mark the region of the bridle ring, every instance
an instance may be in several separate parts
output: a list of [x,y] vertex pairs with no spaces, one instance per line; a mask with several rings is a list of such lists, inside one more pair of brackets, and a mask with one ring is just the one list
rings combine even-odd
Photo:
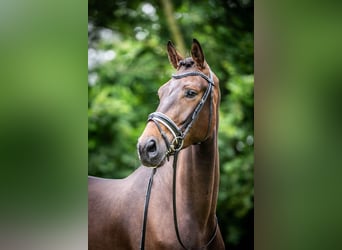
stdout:
[[172,152],[177,152],[182,149],[184,143],[184,139],[182,137],[178,136],[174,138],[171,143],[170,146]]

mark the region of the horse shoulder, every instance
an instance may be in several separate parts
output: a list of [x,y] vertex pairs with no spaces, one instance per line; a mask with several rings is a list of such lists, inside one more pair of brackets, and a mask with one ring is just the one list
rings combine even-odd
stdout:
[[88,177],[88,205],[89,209],[88,213],[89,219],[89,241],[94,247],[88,249],[105,249],[115,247],[112,249],[130,249],[130,246],[136,246],[140,238],[141,219],[143,211],[143,207],[146,178],[144,171],[137,170],[125,179],[107,179],[92,177]]

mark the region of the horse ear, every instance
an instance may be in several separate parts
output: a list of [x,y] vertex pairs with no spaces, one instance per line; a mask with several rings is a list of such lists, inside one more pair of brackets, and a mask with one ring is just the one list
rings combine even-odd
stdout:
[[183,58],[176,50],[174,46],[170,40],[167,45],[168,57],[170,62],[176,70],[178,67],[178,65],[179,61],[183,60]]
[[204,55],[200,44],[194,37],[191,49],[191,55],[197,66],[202,69],[203,67],[204,69]]

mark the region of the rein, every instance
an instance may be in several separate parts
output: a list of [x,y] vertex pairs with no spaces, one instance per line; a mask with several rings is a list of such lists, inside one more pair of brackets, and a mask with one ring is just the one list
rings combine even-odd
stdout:
[[[193,71],[180,74],[173,74],[172,77],[176,79],[180,79],[189,76],[200,76],[208,82],[208,86],[200,101],[197,105],[192,114],[189,122],[185,123],[181,129],[166,115],[160,112],[151,113],[148,118],[148,121],[153,121],[156,125],[166,145],[167,149],[166,156],[168,160],[170,155],[174,155],[173,166],[173,215],[175,230],[178,242],[179,242],[183,249],[187,249],[181,240],[178,227],[176,203],[176,177],[178,154],[181,149],[182,149],[185,138],[199,114],[210,94],[210,100],[209,123],[207,134],[204,140],[207,138],[211,126],[212,112],[212,89],[214,85],[213,77],[211,70],[209,77],[198,71]],[[146,193],[144,209],[143,224],[141,236],[140,249],[144,250],[145,246],[146,225],[147,223],[148,208],[152,187],[153,177],[156,172],[157,167],[153,167],[151,175],[148,184]],[[200,249],[208,247],[215,238],[217,233],[218,225],[217,216],[216,219],[215,229],[209,241]],[[159,123],[163,124],[171,133],[174,139],[170,142],[164,132],[160,127]]]

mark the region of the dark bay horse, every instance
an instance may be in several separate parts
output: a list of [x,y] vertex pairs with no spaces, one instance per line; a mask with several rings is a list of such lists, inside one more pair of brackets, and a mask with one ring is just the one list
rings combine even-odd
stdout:
[[205,60],[203,52],[198,41],[194,38],[191,49],[191,57],[183,58],[176,50],[170,41],[167,46],[168,56],[173,67],[177,70],[170,80],[161,87],[158,92],[160,103],[156,111],[149,115],[146,127],[138,141],[137,148],[142,165],[127,178],[118,180],[89,177],[89,242],[89,249],[93,250],[136,249],[224,249],[224,245],[216,217],[216,211],[219,181],[219,160],[217,140],[220,96],[219,81]]

